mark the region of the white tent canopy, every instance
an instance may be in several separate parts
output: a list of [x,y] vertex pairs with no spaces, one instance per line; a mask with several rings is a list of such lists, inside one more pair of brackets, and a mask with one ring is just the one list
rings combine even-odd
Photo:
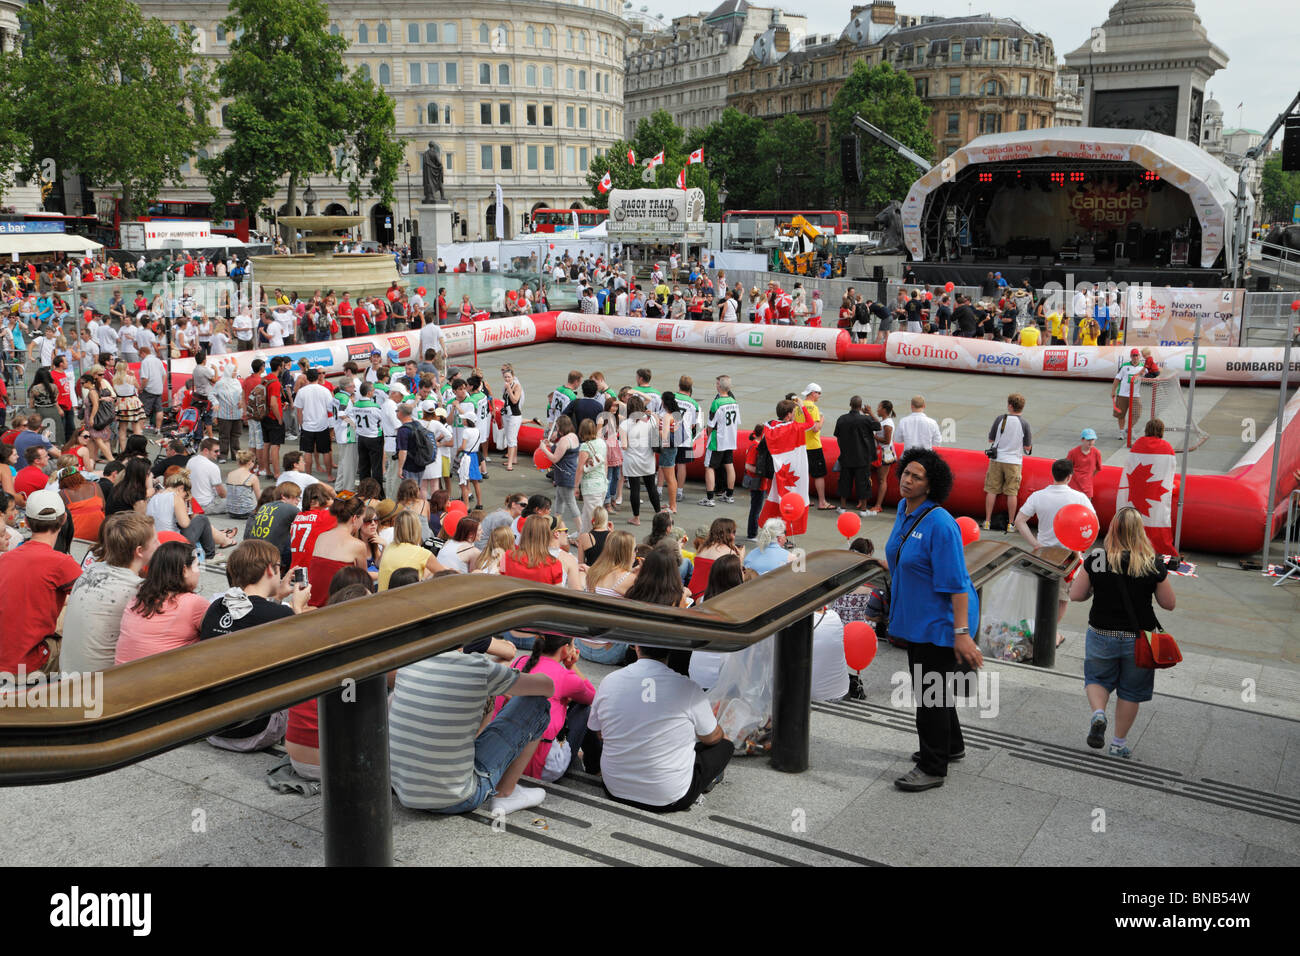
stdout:
[[[1133,163],[1159,174],[1161,179],[1188,194],[1201,227],[1201,268],[1209,268],[1232,239],[1231,228],[1235,214],[1237,176],[1230,168],[1191,142],[1151,131],[1082,127],[1057,127],[979,136],[921,176],[911,187],[901,213],[905,243],[914,261],[925,256],[922,221],[927,199],[969,166],[986,163],[1048,159],[1110,161]],[[1228,248],[1229,262],[1234,252]]]
[[9,256],[14,253],[23,254],[38,254],[56,252],[86,253],[104,248],[101,244],[74,234],[62,233],[35,233],[33,234],[0,234],[0,255]]

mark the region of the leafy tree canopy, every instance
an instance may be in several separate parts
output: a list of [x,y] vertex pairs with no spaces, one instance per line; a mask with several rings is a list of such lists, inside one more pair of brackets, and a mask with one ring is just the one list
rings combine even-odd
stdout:
[[1282,170],[1282,158],[1280,152],[1276,152],[1265,161],[1261,182],[1261,221],[1290,221],[1295,204],[1300,202],[1300,172],[1286,172]]
[[[916,93],[914,80],[886,63],[871,67],[859,59],[830,107],[832,142],[838,143],[841,136],[853,132],[852,117],[856,113],[923,157],[933,159],[935,148],[929,124],[930,110]],[[856,193],[860,206],[874,209],[893,200],[902,200],[919,175],[914,165],[864,134],[860,134],[863,180],[856,188],[850,187],[847,192]],[[831,174],[836,183],[841,182],[839,169],[836,165]]]

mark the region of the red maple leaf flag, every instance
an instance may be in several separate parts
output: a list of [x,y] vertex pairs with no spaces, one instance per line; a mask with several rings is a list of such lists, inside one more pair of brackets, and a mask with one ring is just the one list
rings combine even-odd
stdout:
[[677,185],[679,189],[686,190],[685,169],[682,169],[679,173],[677,180]]
[[634,166],[636,165],[636,159],[635,154],[633,149],[628,149],[627,156],[629,165]]
[[1174,505],[1174,487],[1176,479],[1176,458],[1172,445],[1163,439],[1143,436],[1132,445],[1126,458],[1116,497],[1116,510],[1131,506],[1141,513],[1148,538],[1157,554],[1175,554],[1172,532]]
[[691,153],[688,159],[688,165],[698,163],[703,163],[703,151],[701,147]]
[[[813,421],[770,422],[763,434],[773,461],[774,475],[759,518],[761,523],[773,517],[780,517],[780,497],[793,492],[799,494],[807,506],[808,500],[809,473],[805,437],[806,430],[812,427]],[[801,534],[807,531],[807,511],[806,506],[803,515],[794,522],[787,522],[787,533],[793,535]]]
[[612,178],[610,172],[607,171],[598,184],[598,188],[601,193],[609,192],[612,187]]
[[665,162],[665,152],[662,150],[654,156],[650,161],[651,168],[663,165]]

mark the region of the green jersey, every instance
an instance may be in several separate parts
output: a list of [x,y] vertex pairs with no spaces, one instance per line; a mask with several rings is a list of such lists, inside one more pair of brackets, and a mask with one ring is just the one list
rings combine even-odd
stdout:
[[711,430],[708,441],[708,449],[718,451],[736,450],[739,424],[739,408],[737,402],[730,396],[718,395],[710,405],[708,426]]

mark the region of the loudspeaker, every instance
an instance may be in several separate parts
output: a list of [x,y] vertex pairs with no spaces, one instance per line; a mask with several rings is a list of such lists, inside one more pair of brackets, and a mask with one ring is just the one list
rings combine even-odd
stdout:
[[841,137],[841,166],[842,178],[845,183],[851,185],[858,185],[861,180],[861,172],[858,137],[853,134],[847,134]]
[[1040,267],[1030,268],[1030,277],[1031,285],[1036,289],[1040,289],[1045,286],[1044,277],[1044,270]]
[[1256,292],[1266,292],[1270,291],[1271,277],[1266,275],[1256,276]]
[[1291,115],[1286,118],[1285,122],[1282,149],[1282,171],[1300,171],[1300,115]]

